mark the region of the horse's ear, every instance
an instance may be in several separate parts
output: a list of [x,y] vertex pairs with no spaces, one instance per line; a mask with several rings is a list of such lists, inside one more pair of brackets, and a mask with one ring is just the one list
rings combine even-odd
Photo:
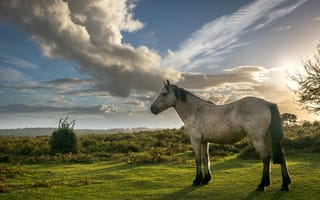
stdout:
[[170,86],[170,83],[168,79],[167,81],[167,85]]
[[169,81],[167,79],[166,83],[165,81],[163,81],[164,85],[168,92],[170,92],[170,86],[171,86]]
[[163,81],[164,86],[167,87],[167,85],[165,81]]

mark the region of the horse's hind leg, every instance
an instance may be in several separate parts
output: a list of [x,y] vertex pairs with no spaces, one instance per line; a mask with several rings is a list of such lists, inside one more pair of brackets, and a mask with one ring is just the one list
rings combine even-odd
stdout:
[[257,191],[264,191],[264,187],[269,186],[270,184],[270,173],[269,175],[270,169],[270,154],[268,153],[267,152],[265,156],[264,156],[262,160],[263,162],[263,171],[261,181],[256,190]]
[[201,151],[202,163],[203,161],[205,175],[203,181],[201,182],[205,185],[208,184],[208,183],[211,179],[210,165],[209,152],[209,143],[205,142],[207,143],[202,143],[201,146]]
[[281,152],[282,150],[282,159],[281,168],[283,183],[281,189],[283,191],[289,191],[289,187],[288,186],[291,182],[291,180],[287,169],[286,162],[286,158],[284,150],[282,148]]
[[265,187],[270,185],[270,154],[267,149],[266,144],[264,140],[253,140],[253,144],[255,148],[259,154],[262,159],[263,165],[263,169],[261,181],[257,188],[256,187],[256,191],[264,191],[264,189]]

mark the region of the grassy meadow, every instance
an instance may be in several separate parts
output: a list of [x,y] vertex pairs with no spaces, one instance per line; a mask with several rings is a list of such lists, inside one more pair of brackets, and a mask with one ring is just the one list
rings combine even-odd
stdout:
[[320,157],[319,153],[320,137],[318,125],[311,125],[299,126],[286,128],[286,138],[284,142],[288,153],[287,159],[289,171],[292,177],[291,191],[287,192],[278,191],[281,185],[280,165],[271,165],[271,186],[264,192],[258,192],[254,191],[260,180],[262,169],[262,163],[257,159],[249,141],[245,140],[234,145],[211,145],[211,160],[212,180],[207,186],[192,187],[191,184],[195,174],[195,167],[191,147],[182,130],[168,130],[149,132],[89,135],[80,136],[81,151],[77,154],[51,154],[48,144],[49,137],[44,136],[32,138],[24,137],[16,137],[12,138],[0,137],[0,199],[160,199],[265,199],[320,199]]

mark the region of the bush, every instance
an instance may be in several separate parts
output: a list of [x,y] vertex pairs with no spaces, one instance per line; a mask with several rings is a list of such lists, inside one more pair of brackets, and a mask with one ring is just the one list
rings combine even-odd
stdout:
[[302,126],[305,127],[311,127],[312,125],[312,123],[308,121],[304,121]]
[[60,118],[59,124],[59,128],[53,132],[52,137],[49,143],[50,145],[51,153],[55,154],[58,153],[77,153],[79,150],[78,139],[73,129],[74,124],[74,120],[70,123],[68,122],[66,118],[63,122]]
[[248,145],[250,146],[245,147],[240,153],[238,157],[245,160],[255,160],[260,159],[259,155],[256,150],[253,146],[254,145]]

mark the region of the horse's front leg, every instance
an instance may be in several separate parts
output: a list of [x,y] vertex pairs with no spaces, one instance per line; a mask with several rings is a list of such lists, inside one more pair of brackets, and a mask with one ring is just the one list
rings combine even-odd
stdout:
[[202,160],[201,157],[201,141],[197,139],[191,137],[191,142],[194,152],[195,159],[196,163],[196,176],[193,182],[193,186],[199,186],[203,181],[203,177],[201,167]]
[[203,183],[204,185],[208,184],[208,183],[211,179],[210,163],[209,154],[209,143],[206,142],[201,144],[201,154],[202,160],[204,167],[205,177],[204,175]]

